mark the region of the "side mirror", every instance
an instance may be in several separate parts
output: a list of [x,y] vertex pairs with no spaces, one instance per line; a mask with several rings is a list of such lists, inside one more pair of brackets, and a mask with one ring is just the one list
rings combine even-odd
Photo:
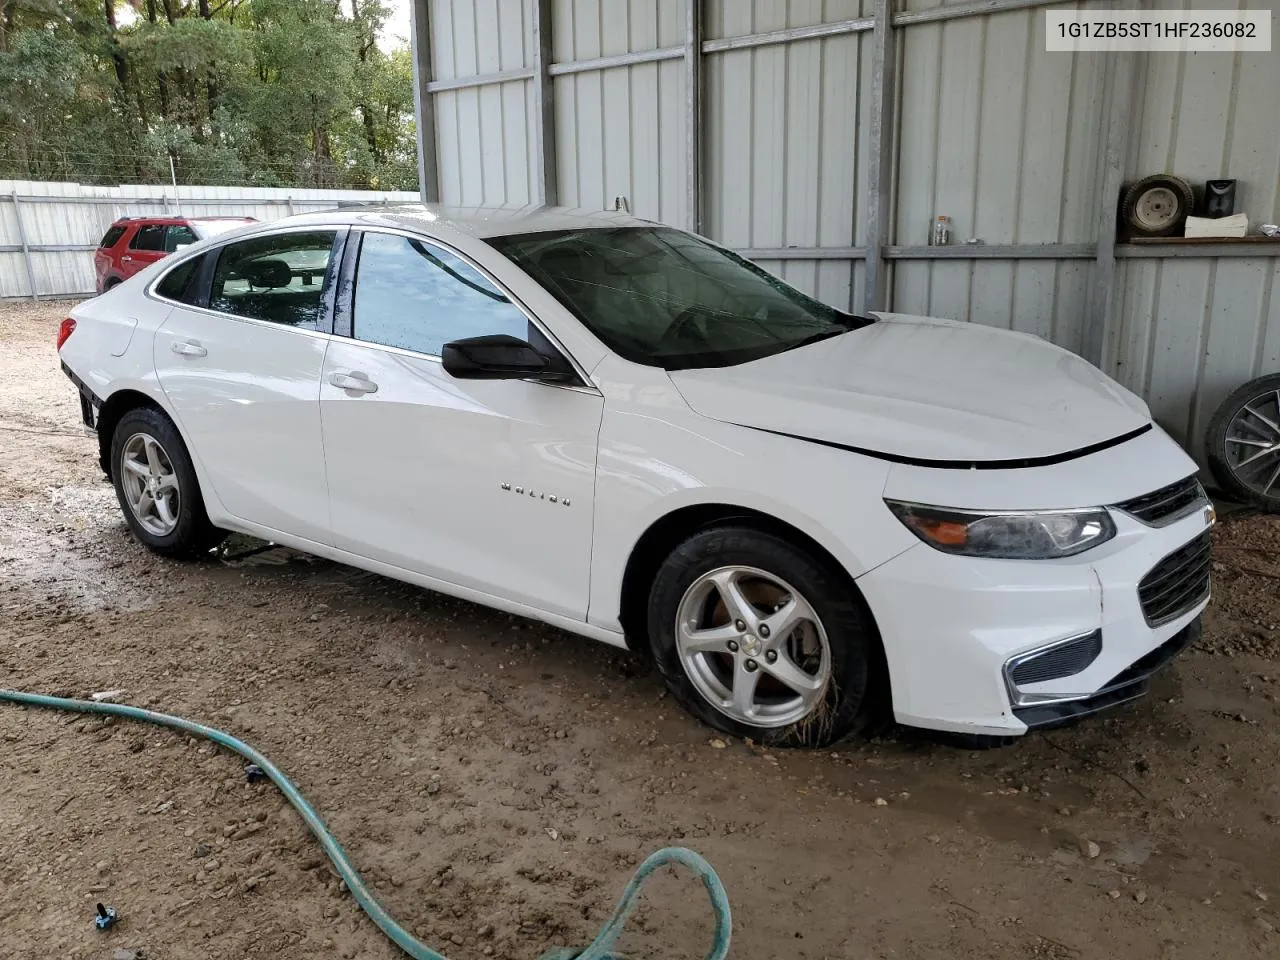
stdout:
[[442,365],[451,376],[462,379],[519,379],[543,375],[548,370],[549,360],[527,342],[512,336],[503,334],[474,337],[446,343],[442,350]]

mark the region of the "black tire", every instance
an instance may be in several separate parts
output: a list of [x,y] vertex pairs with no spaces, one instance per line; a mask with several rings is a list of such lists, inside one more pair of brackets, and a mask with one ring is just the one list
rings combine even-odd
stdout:
[[[888,700],[887,677],[878,633],[871,615],[846,576],[781,537],[745,526],[725,525],[701,530],[679,545],[661,566],[651,587],[647,613],[649,639],[655,662],[674,697],[693,715],[710,726],[731,735],[774,746],[820,747],[833,743],[861,728]],[[731,565],[754,568],[781,579],[805,598],[825,630],[830,656],[830,680],[810,713],[786,727],[754,726],[727,715],[700,693],[683,665],[676,639],[677,614],[686,594],[705,574]],[[733,654],[724,655],[729,659],[728,675],[736,677]]]
[[113,277],[106,281],[104,288],[104,292],[117,286],[122,282],[121,278]]
[[[1183,225],[1194,206],[1194,193],[1189,183],[1180,177],[1162,174],[1145,177],[1132,185],[1125,191],[1122,203],[1122,215],[1124,222],[1134,235],[1150,237],[1181,235]],[[1160,191],[1155,202],[1144,207],[1143,198],[1152,195],[1154,191]]]
[[[1264,419],[1254,419],[1257,442],[1280,443],[1280,430],[1275,430],[1267,423],[1280,424],[1280,373],[1252,380],[1238,388],[1215,411],[1205,438],[1208,463],[1212,476],[1223,493],[1231,499],[1251,504],[1264,511],[1280,513],[1280,475],[1272,473],[1280,468],[1280,449],[1273,453],[1265,453],[1256,461],[1257,467],[1247,465],[1242,476],[1240,463],[1245,445],[1229,442],[1232,424],[1248,405],[1259,412]],[[1268,480],[1273,482],[1268,490],[1263,490]],[[1250,452],[1257,453],[1261,448],[1253,447]]]
[[[206,553],[227,536],[227,532],[212,526],[206,513],[197,477],[187,448],[175,425],[164,413],[152,407],[139,407],[124,413],[113,431],[109,464],[112,479],[123,514],[135,537],[154,552],[172,558],[194,558]],[[178,486],[178,507],[175,512],[176,523],[168,533],[161,535],[147,529],[131,507],[125,489],[123,458],[126,447],[132,439],[140,435],[151,438],[158,442],[170,465]]]

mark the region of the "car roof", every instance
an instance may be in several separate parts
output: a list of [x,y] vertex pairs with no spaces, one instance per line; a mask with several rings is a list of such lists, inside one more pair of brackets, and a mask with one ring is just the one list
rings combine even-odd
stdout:
[[111,225],[143,224],[147,223],[156,224],[184,224],[198,222],[231,220],[233,221],[258,222],[254,217],[228,215],[219,215],[188,217],[179,215],[133,215],[120,217]]
[[529,233],[579,229],[604,229],[625,226],[654,226],[651,222],[619,212],[543,206],[509,207],[457,207],[432,204],[407,204],[392,206],[360,206],[295,216],[260,224],[262,232],[284,226],[315,225],[388,226],[425,234],[441,236],[453,233],[481,239]]

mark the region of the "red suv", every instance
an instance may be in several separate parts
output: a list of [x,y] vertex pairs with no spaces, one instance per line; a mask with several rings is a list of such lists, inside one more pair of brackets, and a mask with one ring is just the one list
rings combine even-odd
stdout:
[[147,266],[182,247],[210,237],[258,221],[249,217],[124,217],[113,223],[102,239],[94,255],[97,291],[101,293],[135,274]]

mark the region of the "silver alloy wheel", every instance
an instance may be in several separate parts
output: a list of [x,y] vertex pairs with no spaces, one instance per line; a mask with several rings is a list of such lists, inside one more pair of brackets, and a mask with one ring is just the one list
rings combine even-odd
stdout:
[[1226,463],[1233,476],[1247,488],[1265,497],[1280,496],[1280,390],[1269,390],[1244,403],[1228,423],[1226,431]]
[[703,574],[687,589],[678,607],[675,628],[676,648],[686,674],[700,695],[719,711],[739,723],[762,728],[777,728],[794,724],[811,714],[824,698],[831,675],[831,651],[825,629],[809,602],[795,589],[776,575],[749,566],[726,566]]
[[125,498],[135,519],[148,533],[160,537],[169,535],[177,526],[181,503],[181,491],[172,463],[163,446],[153,437],[145,433],[134,433],[123,445],[120,463],[120,479]]
[[1172,190],[1166,187],[1154,187],[1143,192],[1135,205],[1134,216],[1143,227],[1149,230],[1158,230],[1167,227],[1179,214],[1180,202]]

